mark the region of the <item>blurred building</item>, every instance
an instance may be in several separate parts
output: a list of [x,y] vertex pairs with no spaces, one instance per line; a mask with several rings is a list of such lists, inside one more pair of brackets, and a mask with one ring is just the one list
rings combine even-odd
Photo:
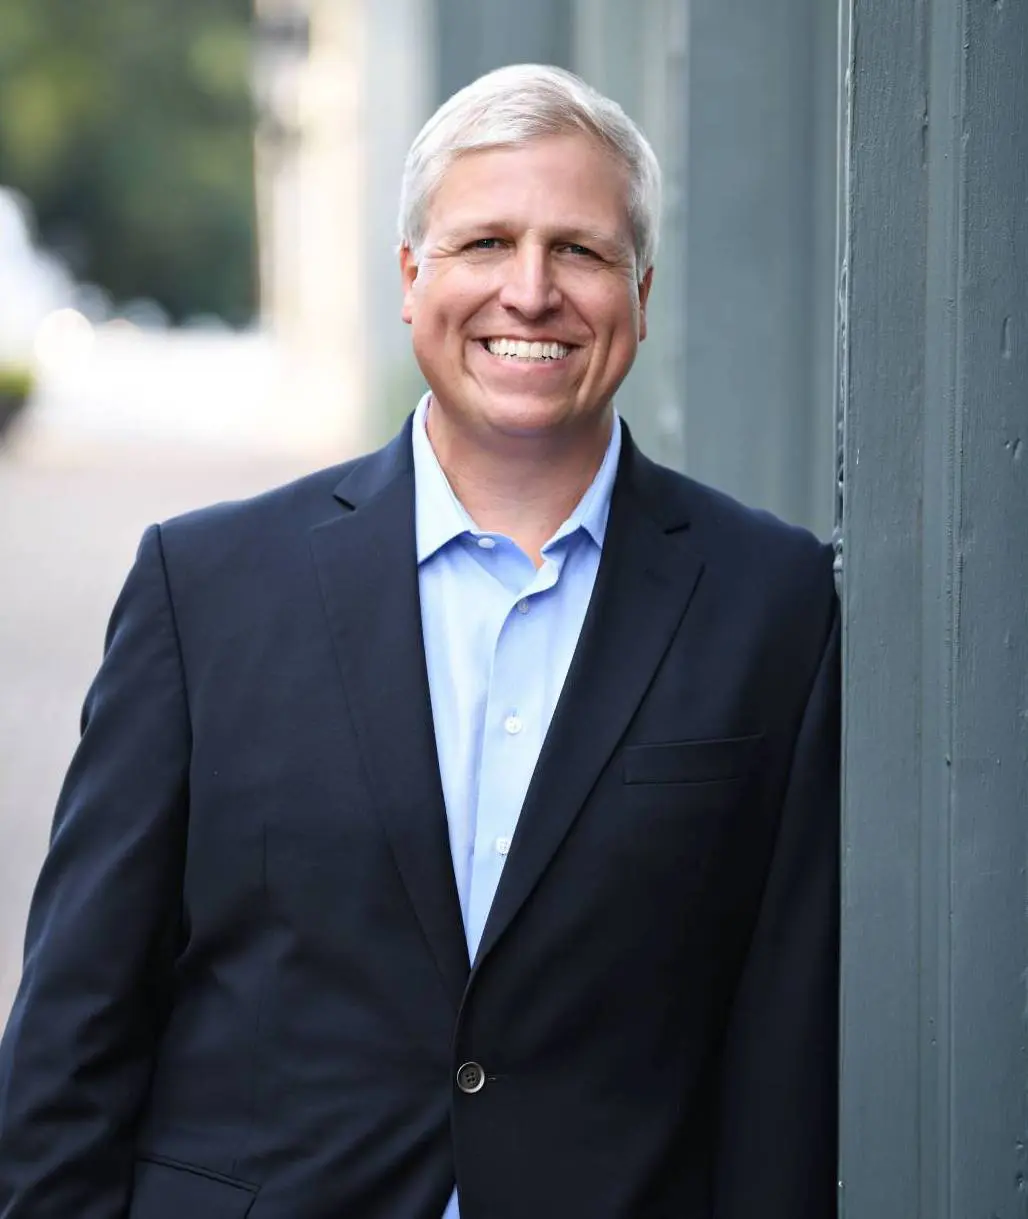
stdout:
[[431,104],[426,82],[432,66],[424,56],[427,14],[422,0],[257,0],[256,90],[261,114],[257,136],[257,186],[262,312],[265,323],[281,341],[291,368],[290,411],[333,452],[364,450],[390,431],[386,418],[401,419],[408,411],[400,408],[419,387],[399,313],[395,215],[403,156]]

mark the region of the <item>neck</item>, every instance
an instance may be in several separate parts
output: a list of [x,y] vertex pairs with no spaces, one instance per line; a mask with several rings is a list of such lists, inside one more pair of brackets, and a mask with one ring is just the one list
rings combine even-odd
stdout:
[[594,479],[604,457],[613,427],[612,407],[585,430],[566,435],[499,437],[484,443],[482,437],[467,438],[449,425],[442,411],[430,405],[426,423],[429,440],[454,493],[479,529],[509,535],[538,567],[542,564],[541,548],[571,514]]

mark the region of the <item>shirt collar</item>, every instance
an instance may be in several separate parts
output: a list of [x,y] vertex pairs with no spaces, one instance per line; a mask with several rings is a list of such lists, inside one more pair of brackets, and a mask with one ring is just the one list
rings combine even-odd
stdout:
[[477,532],[476,526],[454,493],[438,461],[427,435],[426,421],[430,392],[426,392],[419,402],[413,421],[412,439],[415,486],[415,513],[417,562],[421,564],[454,538],[466,532]]
[[[417,560],[420,565],[453,539],[465,533],[477,536],[482,533],[457,498],[438,461],[427,435],[426,420],[431,393],[427,391],[418,404],[413,420],[412,441],[415,487],[415,519]],[[615,410],[611,435],[602,463],[593,480],[571,515],[544,546],[544,550],[582,528],[598,547],[602,548],[621,448],[621,422]]]

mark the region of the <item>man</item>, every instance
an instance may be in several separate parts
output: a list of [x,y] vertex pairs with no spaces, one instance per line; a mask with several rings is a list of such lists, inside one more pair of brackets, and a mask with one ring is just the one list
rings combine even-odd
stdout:
[[837,902],[838,615],[828,550],[812,538],[646,460],[615,413],[614,396],[646,334],[660,176],[647,143],[616,106],[557,69],[516,66],[479,79],[435,114],[408,155],[401,212],[403,309],[430,392],[388,448],[245,503],[219,506],[148,530],[116,609],[30,915],[24,977],[0,1054],[0,1216],[11,1219],[658,1219],[825,1219],[834,1212]]

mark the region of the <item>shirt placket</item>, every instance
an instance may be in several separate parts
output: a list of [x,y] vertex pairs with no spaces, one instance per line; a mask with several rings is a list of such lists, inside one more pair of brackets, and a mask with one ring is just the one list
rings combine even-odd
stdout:
[[477,804],[467,930],[472,959],[477,950],[542,743],[546,727],[542,704],[545,685],[538,664],[526,663],[526,657],[544,657],[543,641],[536,636],[545,627],[541,615],[532,613],[532,592],[555,582],[556,570],[551,570],[513,599],[495,646],[486,707]]

